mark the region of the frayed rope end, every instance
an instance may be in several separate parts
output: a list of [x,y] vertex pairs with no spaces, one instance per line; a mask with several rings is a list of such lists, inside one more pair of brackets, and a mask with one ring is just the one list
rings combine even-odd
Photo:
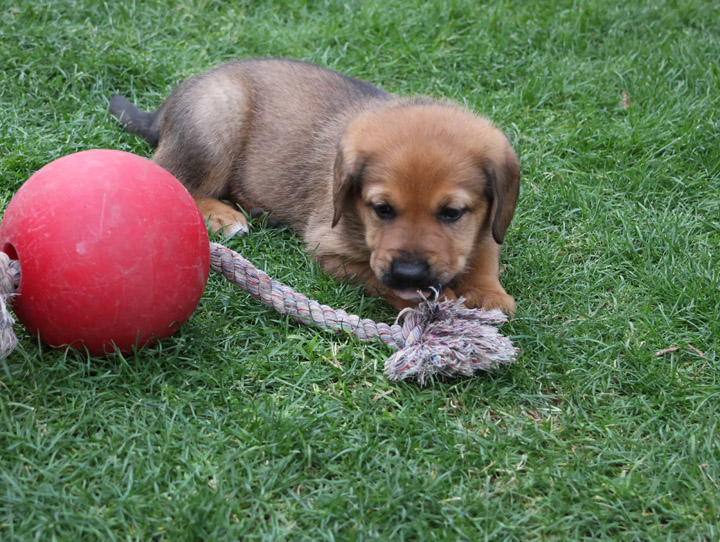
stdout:
[[19,285],[20,279],[20,268],[19,261],[15,260],[11,260],[9,256],[3,252],[0,252],[0,359],[6,359],[19,343],[13,329],[15,321],[7,307],[12,304],[12,299]]
[[416,381],[421,386],[434,377],[447,378],[462,376],[471,376],[478,371],[487,371],[503,365],[514,363],[518,351],[508,338],[499,333],[497,326],[507,321],[506,316],[499,310],[486,311],[466,308],[461,300],[428,301],[413,309],[407,309],[399,315],[404,328],[412,327],[413,331],[409,333],[405,345],[385,361],[385,373],[390,380],[395,381],[411,379]]

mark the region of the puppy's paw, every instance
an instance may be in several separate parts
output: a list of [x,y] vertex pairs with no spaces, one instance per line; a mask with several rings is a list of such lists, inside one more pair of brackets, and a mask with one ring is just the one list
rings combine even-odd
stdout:
[[225,203],[215,199],[209,198],[194,198],[201,213],[208,225],[212,233],[228,237],[236,236],[241,237],[248,233],[249,229],[247,220],[244,214],[235,208]]
[[207,221],[212,233],[220,235],[224,237],[231,237],[235,236],[240,237],[246,235],[249,231],[248,223],[245,217],[242,213],[238,213],[234,216],[212,216],[208,217]]
[[502,290],[498,291],[488,291],[468,290],[459,295],[465,298],[465,305],[470,308],[479,308],[488,310],[499,309],[509,316],[512,316],[515,312],[516,304],[514,298]]

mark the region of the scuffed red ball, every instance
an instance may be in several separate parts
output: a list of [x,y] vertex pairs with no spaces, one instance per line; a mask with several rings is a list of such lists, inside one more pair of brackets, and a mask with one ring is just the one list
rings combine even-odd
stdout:
[[49,345],[85,348],[93,355],[101,355],[117,350],[126,352],[172,334],[191,316],[203,293],[209,271],[209,245],[206,227],[194,200],[178,180],[150,160],[125,152],[110,150],[90,150],[62,157],[39,170],[19,189],[6,210],[0,228],[0,249],[21,263],[21,281],[13,305],[17,317],[28,330]]

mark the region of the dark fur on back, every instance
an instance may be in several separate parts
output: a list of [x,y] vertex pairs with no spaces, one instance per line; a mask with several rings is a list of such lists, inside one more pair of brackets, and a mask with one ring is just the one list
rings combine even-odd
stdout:
[[[319,178],[316,171],[331,171],[338,142],[348,122],[358,113],[385,105],[395,97],[370,84],[309,63],[292,60],[248,59],[223,64],[181,83],[155,113],[142,112],[122,97],[114,97],[111,105],[113,114],[121,120],[129,119],[126,129],[143,137],[152,144],[160,143],[154,159],[183,182],[194,195],[242,202],[263,209],[273,209],[276,218],[300,231],[304,228],[314,199],[327,189],[328,179]],[[288,187],[268,191],[264,187]]]

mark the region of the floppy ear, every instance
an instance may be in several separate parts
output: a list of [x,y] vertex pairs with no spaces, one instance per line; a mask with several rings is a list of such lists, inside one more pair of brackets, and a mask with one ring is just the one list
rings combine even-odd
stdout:
[[498,244],[502,244],[507,230],[513,218],[519,193],[520,175],[520,166],[516,153],[510,145],[506,143],[504,155],[498,163],[496,158],[485,165],[484,169],[488,184],[487,188],[492,200],[490,216],[492,236]]
[[357,194],[360,187],[362,176],[366,161],[358,156],[353,152],[341,143],[338,149],[335,161],[334,168],[333,201],[333,214],[332,227],[336,226],[349,203]]

